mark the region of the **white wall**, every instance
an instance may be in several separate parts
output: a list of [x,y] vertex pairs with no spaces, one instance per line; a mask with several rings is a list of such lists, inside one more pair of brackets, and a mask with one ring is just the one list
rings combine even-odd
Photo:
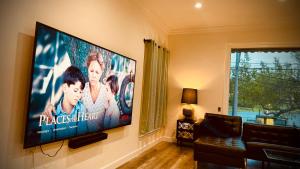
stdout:
[[[278,26],[277,28],[267,27],[269,28],[257,27],[249,28],[249,27],[229,29],[225,28],[223,30],[217,29],[203,30],[202,32],[191,34],[183,34],[169,35],[170,59],[168,90],[168,123],[166,128],[165,135],[170,138],[175,138],[176,120],[182,117],[182,106],[180,102],[183,87],[197,88],[199,90],[198,99],[198,105],[194,106],[196,119],[203,118],[205,112],[227,114],[229,93],[229,75],[230,49],[235,48],[275,47],[300,47],[300,32],[299,25],[291,25],[287,26]],[[222,108],[222,112],[218,112],[218,107]]]
[[[142,89],[142,79],[144,47],[143,39],[151,38],[163,44],[167,44],[167,37],[164,32],[153,26],[148,21],[141,13],[139,7],[126,0],[28,0],[24,1],[8,0],[0,1],[0,51],[1,55],[0,66],[2,83],[0,88],[1,92],[0,109],[1,128],[0,151],[0,168],[6,169],[33,168],[33,159],[35,168],[70,168],[74,169],[89,168],[115,167],[130,158],[137,154],[146,146],[156,141],[162,137],[163,133],[158,132],[143,138],[138,139],[140,101]],[[137,70],[133,108],[133,118],[132,125],[107,131],[109,139],[74,150],[68,148],[66,142],[57,156],[53,158],[49,158],[41,154],[40,149],[36,148],[23,149],[23,141],[29,89],[33,45],[35,26],[35,21],[39,21],[63,31],[137,60]],[[59,148],[61,142],[57,142],[42,146],[45,152],[52,154]]]

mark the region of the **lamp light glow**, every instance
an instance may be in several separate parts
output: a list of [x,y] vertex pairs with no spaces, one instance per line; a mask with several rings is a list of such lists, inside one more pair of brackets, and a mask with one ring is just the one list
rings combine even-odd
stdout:
[[202,3],[198,2],[196,2],[194,6],[194,7],[198,9],[202,8]]

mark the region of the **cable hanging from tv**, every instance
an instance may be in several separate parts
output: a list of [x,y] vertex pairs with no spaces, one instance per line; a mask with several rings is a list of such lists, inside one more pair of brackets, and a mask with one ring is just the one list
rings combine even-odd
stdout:
[[55,157],[57,154],[61,149],[64,144],[64,140],[63,140],[61,145],[59,149],[52,155],[49,154],[44,152],[42,148],[42,145],[40,145],[40,149],[42,153],[43,154],[49,157]]

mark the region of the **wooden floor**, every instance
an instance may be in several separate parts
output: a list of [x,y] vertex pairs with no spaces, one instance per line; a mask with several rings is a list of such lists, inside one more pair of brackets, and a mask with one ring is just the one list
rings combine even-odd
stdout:
[[131,169],[135,168],[144,169],[178,169],[182,168],[187,169],[193,169],[194,167],[193,154],[192,147],[178,147],[175,143],[163,142],[162,142],[157,144],[157,145],[143,153],[139,156],[126,163],[120,167],[118,168],[121,169]]
[[[193,158],[193,146],[177,146],[176,143],[165,142],[161,142],[152,148],[146,151],[137,157],[126,163],[117,169],[195,169],[195,164]],[[198,169],[232,169],[232,167],[228,167],[211,164],[198,164]],[[247,169],[262,169],[261,161],[249,160],[247,162]],[[282,169],[289,168],[289,166],[274,164],[276,163],[271,163],[268,168],[266,164],[264,169]]]

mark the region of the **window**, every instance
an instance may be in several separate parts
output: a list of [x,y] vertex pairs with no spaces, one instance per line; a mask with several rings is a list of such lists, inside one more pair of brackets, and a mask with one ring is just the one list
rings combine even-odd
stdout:
[[231,53],[230,82],[229,107],[229,115],[236,115],[241,116],[244,122],[251,122],[274,125],[284,125],[300,127],[300,49],[233,49]]

